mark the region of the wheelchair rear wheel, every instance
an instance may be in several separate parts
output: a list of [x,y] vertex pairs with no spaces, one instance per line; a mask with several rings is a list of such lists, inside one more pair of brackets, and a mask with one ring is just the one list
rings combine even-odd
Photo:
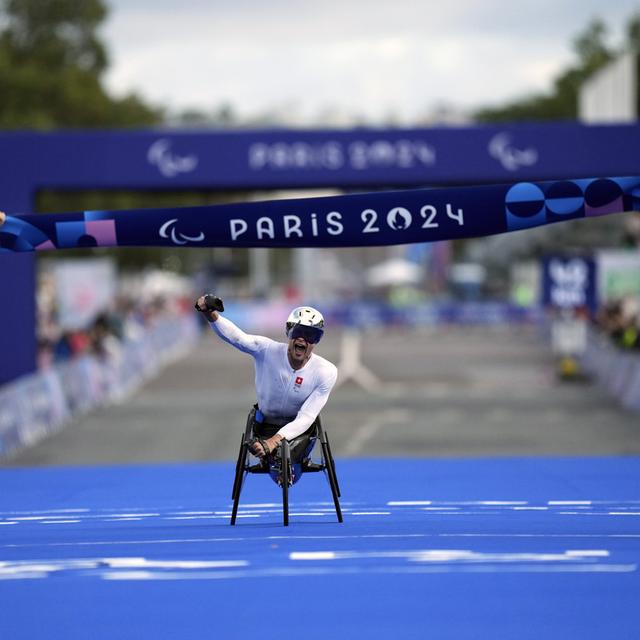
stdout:
[[338,522],[343,523],[343,518],[339,500],[340,492],[335,469],[335,465],[330,447],[327,433],[320,427],[319,432],[322,452],[323,464],[331,490]]
[[325,440],[326,438],[327,451],[329,460],[333,474],[337,495],[339,497],[341,497],[340,489],[335,468],[335,464],[331,449],[328,433],[324,432]]

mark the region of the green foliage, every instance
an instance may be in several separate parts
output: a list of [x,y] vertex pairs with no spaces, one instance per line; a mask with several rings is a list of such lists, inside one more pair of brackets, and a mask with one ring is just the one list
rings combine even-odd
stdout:
[[118,100],[110,97],[102,86],[101,78],[108,65],[108,56],[96,33],[98,28],[107,15],[107,8],[101,0],[0,0],[0,96],[0,127],[7,129],[26,128],[49,129],[63,127],[121,127],[151,125],[160,122],[161,112],[146,105],[134,94]]
[[[595,19],[574,39],[573,48],[577,59],[576,63],[557,76],[549,93],[540,95],[532,95],[519,99],[500,107],[489,107],[478,110],[474,115],[478,122],[509,122],[533,120],[575,120],[578,116],[578,98],[580,87],[590,76],[610,62],[622,52],[609,45],[607,27],[603,21]],[[640,12],[631,18],[627,27],[627,42],[623,45],[622,50],[633,49],[638,50],[640,46]]]
[[[105,3],[100,0],[0,0],[0,129],[118,128],[146,126],[162,123],[163,111],[150,107],[133,94],[119,100],[109,96],[102,84],[102,77],[108,66],[108,55],[96,32],[108,14]],[[234,194],[217,194],[190,192],[165,192],[161,193],[110,191],[54,191],[44,190],[37,194],[35,209],[39,211],[78,211],[90,209],[119,209],[206,204],[212,201],[237,198]],[[109,254],[122,268],[140,268],[152,265],[179,270],[193,269],[211,260],[212,250],[195,249],[181,252],[177,249],[138,248],[80,249],[52,255],[49,259]]]
[[3,40],[7,43],[16,63],[38,61],[44,68],[54,70],[77,67],[100,74],[106,67],[107,61],[106,53],[101,43],[96,38],[95,31],[106,16],[106,9],[101,0],[4,0],[3,7],[8,19],[8,26],[3,35]]

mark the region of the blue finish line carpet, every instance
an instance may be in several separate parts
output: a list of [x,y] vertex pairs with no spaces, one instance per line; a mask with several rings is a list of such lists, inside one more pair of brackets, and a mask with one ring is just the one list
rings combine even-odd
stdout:
[[305,475],[291,491],[291,525],[283,528],[279,487],[263,476],[250,476],[245,483],[236,527],[229,526],[232,463],[0,470],[0,638],[290,638],[515,638],[640,638],[640,458],[507,458],[456,460],[393,459],[337,461],[345,523],[337,522],[328,484],[322,474]]

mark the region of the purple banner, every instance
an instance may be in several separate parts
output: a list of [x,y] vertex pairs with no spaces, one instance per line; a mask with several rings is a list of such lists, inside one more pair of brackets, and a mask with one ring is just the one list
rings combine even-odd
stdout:
[[409,244],[492,235],[575,219],[638,210],[640,203],[640,177],[615,177],[456,188],[392,191],[340,196],[194,207],[113,211],[91,211],[55,214],[8,216],[0,228],[0,251],[28,252],[85,247],[136,246],[191,247],[340,247]]
[[632,175],[637,171],[637,150],[640,146],[640,125],[587,126],[575,123],[539,123],[531,124],[409,129],[296,130],[289,129],[196,131],[172,130],[44,132],[0,132],[0,190],[4,195],[0,208],[8,207],[7,195],[17,190],[31,192],[38,188],[67,189],[119,188],[134,189],[234,189],[324,187],[368,188],[490,183],[556,179],[567,176]]

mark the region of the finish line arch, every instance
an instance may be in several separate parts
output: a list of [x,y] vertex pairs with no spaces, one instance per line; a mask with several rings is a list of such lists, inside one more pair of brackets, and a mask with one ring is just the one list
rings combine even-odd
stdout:
[[[156,130],[140,131],[100,131],[43,133],[13,132],[0,134],[0,208],[11,215],[32,212],[35,193],[40,189],[128,189],[132,190],[223,189],[265,189],[339,187],[351,189],[397,188],[589,177],[596,175],[636,175],[640,126],[586,126],[575,124],[527,125],[430,129],[214,131],[201,132]],[[0,385],[36,368],[35,303],[34,297],[35,263],[32,254],[0,254],[0,296],[3,312],[0,321]]]

